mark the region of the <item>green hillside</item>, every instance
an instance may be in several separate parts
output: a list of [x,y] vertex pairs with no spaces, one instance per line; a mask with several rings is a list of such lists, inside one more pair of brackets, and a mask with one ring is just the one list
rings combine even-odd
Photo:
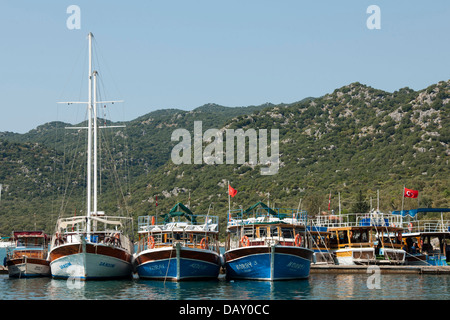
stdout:
[[[331,208],[338,211],[338,193],[340,193],[343,212],[356,211],[360,192],[366,203],[376,207],[377,189],[380,194],[380,210],[385,211],[398,210],[401,205],[403,186],[419,191],[419,199],[406,199],[405,208],[421,206],[448,207],[450,190],[448,165],[450,130],[450,81],[443,81],[419,91],[404,88],[392,93],[379,90],[357,83],[352,83],[322,97],[305,99],[296,103],[232,108],[208,104],[191,111],[172,110],[159,110],[125,123],[126,128],[103,134],[108,147],[103,150],[102,199],[99,207],[109,212],[126,211],[135,216],[167,211],[178,201],[189,202],[193,211],[199,215],[208,212],[218,214],[224,223],[228,205],[227,180],[239,191],[232,201],[233,208],[246,207],[258,201],[270,202],[271,206],[296,208],[299,204],[312,215],[328,209],[328,198],[331,191]],[[0,133],[1,151],[0,183],[4,184],[0,209],[0,234],[9,234],[13,228],[42,228],[51,233],[58,213],[79,214],[84,208],[84,133],[75,131],[67,132],[61,128],[68,124],[52,123],[37,128],[26,134]],[[279,129],[280,166],[277,174],[268,176],[260,175],[261,164],[192,164],[174,165],[169,154],[178,142],[170,140],[172,132],[179,128],[187,129],[193,137],[194,121],[202,121],[203,131],[210,129]],[[106,173],[108,157],[112,160],[116,173],[110,175]],[[154,200],[156,194],[159,201],[156,209]],[[68,200],[61,209],[62,197]],[[113,182],[113,177],[118,178],[119,184]]]

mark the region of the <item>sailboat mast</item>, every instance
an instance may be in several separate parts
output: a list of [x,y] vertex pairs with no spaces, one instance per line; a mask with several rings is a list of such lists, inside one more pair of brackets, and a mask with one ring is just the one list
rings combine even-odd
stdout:
[[98,176],[97,169],[98,171],[97,158],[97,151],[98,153],[97,146],[98,142],[97,131],[97,94],[97,75],[98,75],[97,71],[93,71],[93,88],[94,92],[93,93],[94,97],[93,110],[93,129],[94,147],[94,151],[93,183],[93,213],[97,215],[97,192]]
[[89,79],[88,98],[88,128],[87,161],[87,216],[88,218],[86,231],[89,238],[91,230],[89,218],[91,214],[91,204],[92,188],[91,184],[92,180],[92,38],[93,36],[91,31],[88,36],[89,42],[89,70],[88,75]]

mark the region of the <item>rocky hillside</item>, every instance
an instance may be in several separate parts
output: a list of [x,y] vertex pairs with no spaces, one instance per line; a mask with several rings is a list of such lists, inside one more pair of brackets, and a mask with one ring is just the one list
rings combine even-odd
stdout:
[[[114,164],[120,170],[118,175],[125,187],[120,193],[125,195],[125,202],[117,203],[117,192],[109,181],[113,177],[105,174],[103,182],[103,208],[113,211],[122,210],[126,202],[129,212],[135,216],[155,212],[154,197],[158,196],[158,212],[168,211],[177,201],[190,202],[193,212],[204,213],[210,210],[224,219],[228,205],[227,180],[239,191],[232,201],[233,207],[246,207],[259,200],[270,202],[270,206],[297,207],[300,203],[311,215],[327,209],[330,191],[332,195],[332,209],[337,210],[337,193],[341,194],[343,211],[353,211],[360,191],[368,204],[371,198],[375,206],[377,190],[380,190],[380,207],[385,211],[400,209],[402,186],[419,190],[419,199],[405,199],[406,207],[429,206],[440,207],[449,205],[450,186],[448,165],[450,130],[450,81],[443,81],[419,91],[404,88],[392,93],[379,90],[357,83],[352,83],[322,97],[305,99],[296,103],[275,105],[270,104],[241,108],[230,108],[209,104],[191,111],[171,110],[160,110],[126,123],[126,129],[118,129],[106,139],[114,146],[110,148]],[[83,209],[83,176],[84,152],[79,146],[84,140],[82,133],[64,133],[62,138],[57,137],[58,124],[52,123],[23,135],[8,133],[0,134],[0,139],[4,140],[3,157],[9,164],[0,168],[0,178],[9,189],[4,191],[0,208],[0,234],[9,233],[11,228],[30,227],[36,220],[40,221],[39,228],[52,229],[54,224],[52,218],[59,213],[62,195],[73,198],[71,204],[63,207],[68,213]],[[189,164],[175,165],[171,160],[170,154],[177,142],[171,141],[171,133],[178,128],[187,129],[193,137],[194,121],[202,121],[203,131],[217,127],[222,133],[226,129],[278,129],[280,161],[277,174],[266,176],[261,175],[262,164],[251,164],[248,160],[242,164]],[[25,147],[25,163],[20,164],[7,159]],[[55,179],[61,171],[66,175],[70,168],[77,173],[68,179]],[[76,155],[75,160],[68,156]]]

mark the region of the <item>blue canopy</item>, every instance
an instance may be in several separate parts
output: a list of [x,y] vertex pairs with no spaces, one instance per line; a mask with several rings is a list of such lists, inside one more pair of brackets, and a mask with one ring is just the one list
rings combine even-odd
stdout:
[[393,211],[392,214],[396,215],[400,215],[404,217],[408,215],[412,217],[414,217],[420,212],[450,212],[450,208],[417,208],[419,209],[405,210]]

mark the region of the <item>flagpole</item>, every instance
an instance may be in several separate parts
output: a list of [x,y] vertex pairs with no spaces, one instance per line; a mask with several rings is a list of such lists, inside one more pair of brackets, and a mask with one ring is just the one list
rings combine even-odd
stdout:
[[378,213],[380,209],[380,205],[379,207],[380,203],[379,199],[380,201],[379,196],[379,189],[377,189],[377,211]]
[[190,189],[189,191],[189,195],[188,204],[190,210],[191,207],[191,198]]
[[340,192],[338,193],[339,201],[339,217],[341,214],[341,203],[340,196]]
[[228,179],[228,194],[229,206],[228,217],[228,221],[230,221],[230,217],[231,205],[231,197],[229,189],[230,191],[230,184]]
[[330,213],[331,203],[331,190],[329,196],[328,213],[329,211]]
[[405,210],[404,209],[404,200],[405,188],[407,187],[404,186],[402,194],[402,207],[401,211]]

